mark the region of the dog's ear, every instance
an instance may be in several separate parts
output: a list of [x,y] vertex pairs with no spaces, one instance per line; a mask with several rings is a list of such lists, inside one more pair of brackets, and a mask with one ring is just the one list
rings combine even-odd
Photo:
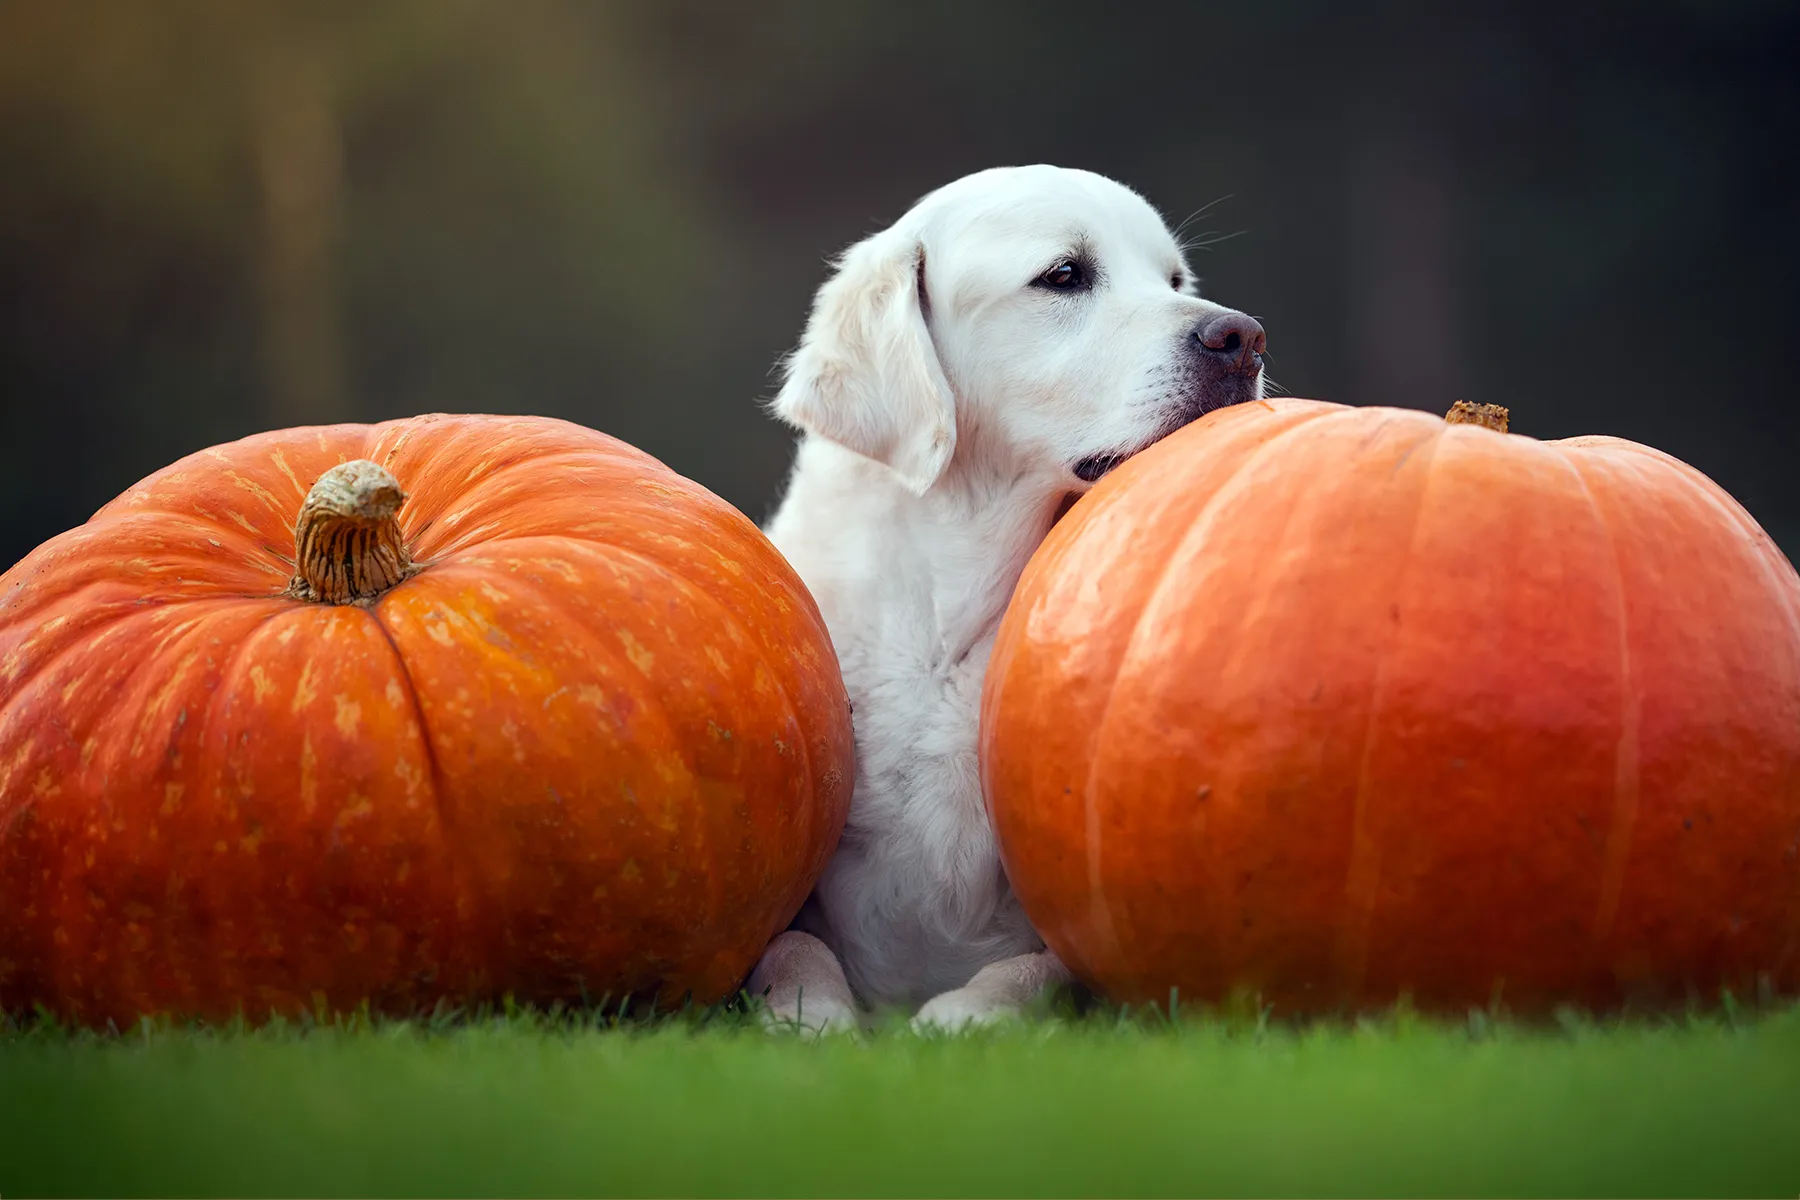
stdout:
[[854,245],[839,258],[834,275],[820,288],[801,343],[786,364],[784,385],[770,406],[776,415],[797,427],[887,465],[913,494],[923,494],[943,472],[954,452],[956,437],[954,399],[927,328],[924,247],[918,238],[891,228]]

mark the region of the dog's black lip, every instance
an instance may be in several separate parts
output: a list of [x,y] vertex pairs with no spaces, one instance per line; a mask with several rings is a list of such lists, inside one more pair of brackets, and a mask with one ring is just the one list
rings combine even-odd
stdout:
[[1191,417],[1184,414],[1167,423],[1142,445],[1128,449],[1115,451],[1087,457],[1074,464],[1072,471],[1078,478],[1087,483],[1094,483],[1143,450],[1154,444],[1200,415],[1197,413]]
[[1084,482],[1092,484],[1138,453],[1210,412],[1248,402],[1252,397],[1246,396],[1241,399],[1220,403],[1210,403],[1204,400],[1186,404],[1147,441],[1139,447],[1086,457],[1075,463],[1071,469],[1073,474]]
[[1094,483],[1122,463],[1130,456],[1126,453],[1110,453],[1085,458],[1074,464],[1072,470],[1076,477],[1088,483]]
[[1088,483],[1094,483],[1135,455],[1209,411],[1205,405],[1195,405],[1179,411],[1140,446],[1087,457],[1074,464],[1072,471],[1078,478]]

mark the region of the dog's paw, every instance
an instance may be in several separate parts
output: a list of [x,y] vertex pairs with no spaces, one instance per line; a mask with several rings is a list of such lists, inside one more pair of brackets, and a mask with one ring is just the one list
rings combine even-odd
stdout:
[[860,1024],[855,1007],[828,999],[811,999],[798,1006],[765,1003],[757,1010],[757,1020],[765,1031],[773,1033],[790,1033],[808,1037],[853,1034],[860,1030]]
[[765,1030],[795,1032],[810,1035],[856,1032],[860,1026],[855,1000],[838,960],[823,942],[808,933],[788,930],[772,940],[748,981],[748,992],[759,1001],[757,1017]]
[[1072,976],[1052,951],[1044,950],[994,962],[982,968],[966,986],[936,996],[922,1007],[912,1023],[914,1030],[960,1030],[1023,1017],[1026,1006],[1050,987],[1067,982]]
[[991,1025],[1020,1017],[1022,1012],[1018,1005],[997,999],[978,987],[964,987],[937,995],[926,1003],[911,1020],[911,1027],[916,1032],[958,1032]]

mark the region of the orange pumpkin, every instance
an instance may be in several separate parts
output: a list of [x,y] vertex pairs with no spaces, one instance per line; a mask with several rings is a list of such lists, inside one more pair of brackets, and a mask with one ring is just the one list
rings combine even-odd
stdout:
[[1001,626],[985,685],[981,752],[984,786],[1009,876],[1035,926],[1080,977],[1121,999],[1152,1003],[1256,993],[1286,1013],[1383,1006],[1408,993],[1422,1009],[1451,1010],[1498,1001],[1515,1012],[1671,1002],[1800,985],[1800,578],[1754,521],[1716,485],[1670,455],[1603,436],[1543,443],[1497,429],[1413,411],[1277,400],[1219,411],[1132,459],[1073,507],[1032,559]]
[[522,1001],[636,996],[713,1001],[728,993],[801,904],[840,834],[853,780],[849,706],[822,619],[797,576],[749,520],[710,493],[624,443],[563,421],[440,415],[377,425],[284,430],[198,453],[150,477],[0,578],[0,1002],[96,1023],[161,1012],[217,1018],[369,1004],[386,1013],[514,995]]

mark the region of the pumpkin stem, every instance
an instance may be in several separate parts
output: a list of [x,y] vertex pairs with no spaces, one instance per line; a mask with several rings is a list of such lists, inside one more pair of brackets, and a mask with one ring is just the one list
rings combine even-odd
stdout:
[[340,464],[321,475],[303,503],[295,527],[298,568],[286,594],[305,601],[339,605],[368,603],[419,570],[409,556],[396,514],[406,498],[397,480],[381,466],[365,459]]
[[1473,424],[1502,433],[1509,432],[1509,409],[1503,406],[1488,404],[1478,404],[1460,400],[1455,402],[1444,419],[1451,424]]

